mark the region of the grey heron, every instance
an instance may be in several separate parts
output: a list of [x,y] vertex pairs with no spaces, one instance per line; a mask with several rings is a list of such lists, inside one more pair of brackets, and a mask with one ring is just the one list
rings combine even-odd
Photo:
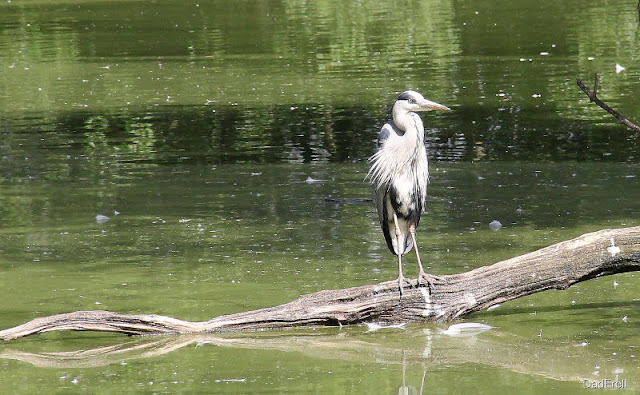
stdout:
[[450,111],[448,107],[426,99],[418,92],[408,90],[399,95],[393,106],[392,113],[392,120],[384,125],[379,133],[377,143],[378,148],[375,154],[369,159],[371,166],[367,176],[373,186],[376,206],[381,227],[388,247],[392,254],[397,256],[399,273],[398,282],[401,297],[405,280],[402,267],[402,255],[406,254],[413,248],[416,254],[419,272],[418,277],[418,287],[424,280],[431,291],[430,276],[425,273],[421,261],[416,240],[416,229],[425,206],[429,173],[426,148],[424,142],[424,128],[421,117],[415,112],[433,110]]

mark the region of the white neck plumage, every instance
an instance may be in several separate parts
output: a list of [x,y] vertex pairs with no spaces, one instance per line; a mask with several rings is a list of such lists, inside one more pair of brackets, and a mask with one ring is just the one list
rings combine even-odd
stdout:
[[414,112],[404,110],[394,107],[393,112],[393,116],[394,122],[399,129],[405,133],[405,138],[416,138],[420,146],[424,141],[424,127],[420,116]]

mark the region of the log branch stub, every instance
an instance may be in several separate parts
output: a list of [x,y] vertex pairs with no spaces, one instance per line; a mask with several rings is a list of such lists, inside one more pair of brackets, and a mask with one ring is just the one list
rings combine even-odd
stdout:
[[579,282],[612,274],[640,270],[640,226],[617,229],[608,229],[586,234],[571,240],[561,242],[536,251],[463,273],[434,277],[431,294],[425,286],[418,287],[415,280],[401,298],[396,280],[376,284],[336,290],[325,290],[301,296],[295,300],[278,306],[221,316],[200,322],[190,322],[160,315],[134,314],[122,314],[106,311],[81,311],[37,318],[24,324],[0,331],[0,338],[6,341],[38,333],[63,330],[118,332],[130,335],[206,333],[286,328],[310,326],[332,326],[363,323],[440,322],[458,319],[496,304],[550,289],[563,290]]

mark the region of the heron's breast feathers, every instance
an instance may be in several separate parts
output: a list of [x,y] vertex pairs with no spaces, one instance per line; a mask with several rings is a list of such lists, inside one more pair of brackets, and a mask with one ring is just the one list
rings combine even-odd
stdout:
[[397,154],[392,151],[380,149],[368,160],[372,163],[367,176],[376,189],[386,186],[387,188],[392,185],[405,189],[411,188],[416,190],[416,193],[426,196],[426,192],[429,174],[426,152],[417,150],[407,155]]

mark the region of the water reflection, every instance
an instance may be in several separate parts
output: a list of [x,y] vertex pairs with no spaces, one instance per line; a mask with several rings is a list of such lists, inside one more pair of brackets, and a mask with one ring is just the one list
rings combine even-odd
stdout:
[[[298,1],[239,2],[232,7],[221,1],[153,4],[126,1],[117,8],[94,2],[80,7],[71,3],[4,4],[0,23],[5,33],[0,41],[1,85],[2,133],[10,141],[17,134],[49,130],[48,138],[70,139],[66,134],[85,133],[84,139],[72,136],[73,144],[118,148],[120,155],[138,154],[141,161],[175,161],[184,158],[212,163],[337,162],[364,160],[374,151],[372,141],[398,91],[411,87],[455,109],[453,113],[425,118],[431,157],[441,161],[500,160],[584,160],[637,161],[638,136],[620,127],[598,109],[590,107],[574,83],[576,75],[587,79],[594,71],[601,71],[608,102],[633,119],[637,117],[633,85],[639,80],[631,67],[615,74],[615,63],[632,64],[638,52],[631,38],[637,29],[637,15],[616,5],[543,3],[549,14],[532,12],[527,1],[506,9],[497,5],[434,0],[399,4],[392,1],[350,4],[331,2],[317,6]],[[565,17],[565,9],[580,8],[584,19],[604,32],[595,41],[584,24]],[[624,26],[624,36],[608,26]],[[604,25],[598,16],[606,14],[610,19]],[[606,42],[625,42],[612,49]],[[546,29],[550,22],[559,28]]]
[[[11,160],[14,168],[27,151],[34,150],[30,164],[36,167],[39,160],[49,160],[59,152],[76,157],[103,157],[105,161],[163,163],[191,162],[200,163],[316,163],[365,161],[375,150],[375,137],[379,128],[387,119],[386,110],[377,111],[363,107],[342,107],[315,104],[287,107],[251,108],[236,106],[179,107],[171,106],[134,112],[67,112],[52,116],[5,121],[2,128],[3,142],[0,151],[5,161]],[[621,131],[616,126],[595,128],[582,121],[520,119],[521,115],[498,111],[493,114],[481,113],[476,109],[459,109],[455,115],[426,115],[428,152],[431,159],[438,161],[472,161],[505,160],[540,161],[577,160],[633,161],[637,159],[637,141],[632,132]]]
[[[343,329],[339,334],[330,329],[304,333],[300,331],[283,335],[275,333],[240,335],[201,335],[138,339],[111,345],[89,346],[79,350],[43,352],[5,348],[0,354],[0,358],[19,360],[40,367],[72,368],[109,366],[118,371],[128,364],[145,365],[168,353],[183,366],[189,366],[198,371],[206,368],[196,365],[196,361],[206,361],[212,354],[216,357],[215,374],[207,374],[208,385],[217,386],[225,382],[250,382],[255,386],[264,381],[251,372],[262,359],[254,356],[265,355],[264,351],[298,354],[297,363],[310,363],[316,366],[332,365],[335,377],[341,382],[354,373],[352,368],[345,370],[340,368],[345,361],[377,370],[384,366],[389,372],[380,371],[388,382],[383,384],[385,388],[420,393],[427,388],[480,388],[498,385],[515,385],[503,382],[499,376],[490,380],[472,381],[470,371],[499,369],[535,377],[551,378],[567,384],[567,388],[580,388],[583,380],[602,380],[603,376],[613,379],[627,379],[628,388],[635,389],[639,385],[633,379],[638,375],[638,367],[633,362],[633,348],[619,348],[612,354],[609,348],[581,344],[565,339],[542,340],[535,338],[523,338],[510,333],[490,332],[468,337],[449,337],[438,329],[430,326],[399,331],[387,331],[383,334],[363,334],[360,328]],[[297,371],[290,358],[280,358],[277,374],[285,376]],[[320,377],[315,377],[303,385],[321,385]],[[291,382],[287,388],[302,388],[302,383]],[[356,381],[349,385],[356,389],[367,385]]]

